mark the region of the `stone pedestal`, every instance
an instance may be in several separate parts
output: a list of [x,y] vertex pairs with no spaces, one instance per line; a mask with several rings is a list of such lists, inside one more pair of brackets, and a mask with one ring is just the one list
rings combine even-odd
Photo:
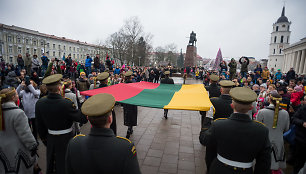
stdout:
[[188,45],[187,47],[186,54],[184,62],[184,67],[191,66],[189,67],[196,66],[196,63],[197,51],[196,47],[192,45]]

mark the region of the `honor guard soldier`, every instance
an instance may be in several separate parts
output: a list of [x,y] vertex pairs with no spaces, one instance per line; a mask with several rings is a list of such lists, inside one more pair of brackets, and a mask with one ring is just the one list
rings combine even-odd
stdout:
[[89,122],[93,125],[88,136],[82,135],[78,135],[70,141],[67,149],[66,160],[66,174],[95,174],[99,173],[112,174],[141,174],[137,158],[136,149],[133,143],[129,140],[115,135],[110,127],[112,120],[112,110],[115,104],[115,99],[111,94],[101,93],[103,94],[98,94],[91,97],[86,101],[84,103],[81,109],[83,114],[87,115]]
[[[137,126],[137,116],[138,112],[137,107],[136,105],[124,104],[123,103],[124,120],[124,125],[129,127],[128,128],[126,138],[129,138],[130,136],[133,132],[133,126]],[[125,83],[133,83],[132,78],[132,71],[128,71],[124,74],[125,78]]]
[[[271,145],[269,139],[269,130],[260,122],[251,120],[247,113],[248,111],[252,109],[252,102],[256,100],[257,96],[255,92],[248,88],[241,87],[238,87],[231,89],[230,94],[233,100],[232,105],[234,112],[228,119],[224,118],[216,119],[207,131],[201,131],[200,136],[200,143],[206,146],[214,147],[213,151],[216,157],[213,161],[208,172],[210,174],[233,174],[237,173],[252,174],[270,174],[271,156]],[[253,170],[253,163],[256,159],[256,163]]]
[[[211,103],[212,103],[215,110],[214,115],[213,112],[207,112],[206,116],[203,121],[203,125],[202,129],[203,131],[207,130],[210,126],[212,121],[221,118],[228,118],[233,112],[233,110],[231,106],[232,101],[232,97],[229,94],[229,93],[231,89],[235,84],[235,83],[229,80],[223,80],[219,82],[219,83],[221,87],[221,90],[220,88],[221,93],[220,97],[214,97],[210,99]],[[205,160],[208,172],[209,170],[210,165],[215,157],[216,153],[212,151],[215,148],[210,148],[210,146],[206,146],[206,151]]]
[[[159,83],[164,84],[174,84],[174,83],[173,79],[169,78],[170,74],[170,71],[165,71],[164,75],[165,73],[165,78],[161,79],[161,82]],[[164,115],[165,119],[169,118],[167,117],[168,109],[164,109]]]
[[205,87],[209,94],[209,98],[215,97],[219,97],[221,95],[220,90],[220,88],[217,83],[218,83],[219,79],[219,77],[217,75],[213,74],[211,74],[210,77],[210,85],[206,87]]
[[[100,82],[99,86],[97,87],[96,88],[96,89],[99,88],[107,87],[108,85],[107,86],[109,76],[110,76],[108,72],[103,72],[99,74],[96,78],[96,80]],[[114,110],[112,110],[112,114],[113,120],[111,125],[110,126],[110,127],[113,131],[115,135],[117,134],[116,127],[116,115]]]
[[72,101],[61,96],[61,82],[62,74],[57,74],[46,77],[42,82],[46,85],[48,91],[48,95],[38,100],[35,107],[35,113],[37,121],[38,131],[40,137],[42,141],[47,147],[47,172],[48,174],[52,173],[63,174],[65,173],[65,157],[67,145],[69,141],[73,136],[72,130],[72,126],[74,121],[79,122],[83,124],[87,123],[87,117],[80,112],[81,111],[76,109]]

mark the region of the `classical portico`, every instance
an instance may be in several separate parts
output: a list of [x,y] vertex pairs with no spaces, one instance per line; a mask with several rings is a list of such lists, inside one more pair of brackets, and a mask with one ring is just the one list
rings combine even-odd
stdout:
[[295,72],[300,75],[305,74],[306,76],[306,37],[302,39],[298,42],[291,45],[283,50],[284,52],[284,61],[282,70],[285,72],[289,71],[290,68],[294,68]]

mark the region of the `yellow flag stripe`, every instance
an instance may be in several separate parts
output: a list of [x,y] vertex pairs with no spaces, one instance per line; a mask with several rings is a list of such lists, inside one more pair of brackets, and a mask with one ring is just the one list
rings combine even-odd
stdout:
[[191,85],[182,85],[182,88],[174,94],[169,104],[164,106],[164,109],[169,109],[188,110],[208,111],[212,105],[206,90],[203,84],[193,84]]

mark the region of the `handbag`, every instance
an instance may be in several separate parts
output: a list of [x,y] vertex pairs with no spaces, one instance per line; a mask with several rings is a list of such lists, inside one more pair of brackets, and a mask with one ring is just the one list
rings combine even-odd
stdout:
[[297,125],[293,124],[288,131],[283,134],[283,136],[286,142],[287,141],[289,144],[294,145],[295,143],[295,134],[296,126]]

